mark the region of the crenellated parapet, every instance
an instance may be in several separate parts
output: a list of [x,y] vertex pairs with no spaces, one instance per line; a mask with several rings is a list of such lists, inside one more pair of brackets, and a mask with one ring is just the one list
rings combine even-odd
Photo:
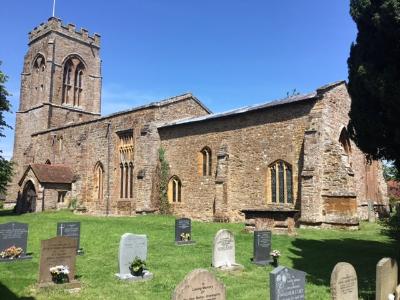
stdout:
[[98,47],[100,47],[100,34],[94,33],[91,37],[87,29],[82,28],[77,32],[75,24],[68,24],[66,25],[62,23],[62,20],[54,17],[50,17],[46,23],[42,23],[38,26],[33,29],[29,34],[29,45],[38,39],[47,34],[51,32],[56,32],[65,36],[67,36],[88,44]]

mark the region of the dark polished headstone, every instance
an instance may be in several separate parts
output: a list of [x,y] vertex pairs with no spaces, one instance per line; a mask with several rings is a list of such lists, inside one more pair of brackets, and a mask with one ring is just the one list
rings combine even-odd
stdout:
[[77,254],[83,255],[82,254],[84,253],[82,248],[80,248],[80,222],[60,222],[58,223],[57,224],[57,236],[65,236],[73,238],[77,240]]
[[288,268],[283,266],[279,266],[273,270],[270,274],[270,300],[305,300],[305,277],[306,273],[302,271],[297,270]]
[[8,222],[10,223],[0,224],[0,253],[8,248],[13,246],[22,248],[23,251],[20,257],[16,259],[7,259],[9,258],[1,259],[0,257],[0,262],[14,261],[20,259],[31,259],[32,257],[27,254],[28,225],[28,224],[24,223],[14,222]]
[[265,265],[269,264],[272,260],[270,255],[271,249],[271,231],[254,231],[253,255],[253,260],[252,258],[253,263],[261,265]]
[[[175,243],[178,245],[184,245],[193,244],[196,242],[192,240],[191,224],[191,220],[188,218],[183,218],[179,219],[175,219]],[[189,240],[185,240],[182,236],[182,234],[189,234]]]

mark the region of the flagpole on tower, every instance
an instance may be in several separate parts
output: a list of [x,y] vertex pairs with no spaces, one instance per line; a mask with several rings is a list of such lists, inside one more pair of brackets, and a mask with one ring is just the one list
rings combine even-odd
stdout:
[[53,0],[53,6],[52,15],[54,18],[55,14],[55,10],[56,0]]

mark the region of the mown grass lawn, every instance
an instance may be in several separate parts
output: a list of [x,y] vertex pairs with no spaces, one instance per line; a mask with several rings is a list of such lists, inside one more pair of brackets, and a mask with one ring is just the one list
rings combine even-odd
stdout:
[[[269,273],[273,267],[261,267],[251,264],[253,236],[243,231],[243,224],[229,224],[192,222],[192,235],[197,244],[190,246],[174,246],[174,217],[152,215],[132,217],[98,217],[75,215],[68,211],[27,214],[18,216],[10,215],[5,211],[0,212],[0,223],[15,221],[29,223],[28,251],[33,253],[33,260],[0,264],[0,299],[146,299],[169,299],[175,287],[187,273],[196,268],[206,268],[214,272],[210,266],[211,262],[213,237],[219,229],[224,228],[234,231],[236,242],[236,261],[246,266],[242,273],[226,273],[216,272],[217,277],[227,286],[227,298],[236,300],[245,299],[269,299]],[[350,262],[357,270],[361,299],[374,299],[375,279],[375,267],[378,260],[386,256],[397,257],[399,247],[387,237],[381,234],[381,227],[376,224],[363,223],[360,231],[350,232],[335,230],[316,230],[306,229],[298,230],[298,235],[294,237],[273,235],[273,248],[281,250],[280,264],[307,272],[306,299],[329,299],[329,284],[331,271],[336,263],[340,261]],[[40,240],[55,237],[57,221],[81,221],[81,244],[86,254],[77,258],[77,273],[83,289],[77,294],[67,294],[60,290],[38,290],[36,284],[38,277]],[[147,234],[149,246],[148,253],[148,266],[155,278],[149,282],[129,283],[118,281],[114,275],[118,270],[118,249],[120,236],[127,232],[138,234]]]

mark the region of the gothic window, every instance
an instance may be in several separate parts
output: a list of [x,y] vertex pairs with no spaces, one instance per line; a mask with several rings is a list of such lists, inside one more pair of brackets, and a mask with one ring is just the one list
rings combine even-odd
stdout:
[[83,78],[83,71],[84,67],[82,63],[80,63],[77,67],[75,74],[74,93],[74,106],[80,106],[81,102],[83,88],[82,84]]
[[45,164],[50,165],[51,165],[51,162],[48,158],[45,162]]
[[212,157],[210,148],[206,147],[204,147],[201,151],[201,156],[200,161],[201,165],[199,164],[201,171],[202,176],[211,176],[212,161]]
[[63,81],[63,90],[62,103],[64,104],[76,106],[81,106],[82,102],[83,93],[84,85],[84,78],[85,68],[83,63],[78,57],[74,56],[65,62],[64,66]]
[[278,203],[282,204],[289,203],[293,203],[293,189],[292,170],[291,166],[287,163],[281,160],[278,160],[269,166],[270,177],[271,183],[271,203]]
[[168,185],[168,201],[172,203],[181,202],[181,191],[182,185],[180,179],[176,176],[174,176],[170,178]]
[[134,169],[133,161],[134,155],[133,134],[132,130],[122,132],[118,133],[119,140],[119,144],[118,149],[120,157],[120,198],[133,198],[133,167]]
[[104,179],[104,170],[103,166],[101,162],[97,162],[95,166],[94,173],[94,194],[95,198],[99,200],[103,199],[103,195]]
[[44,101],[44,86],[45,76],[44,72],[46,67],[45,63],[45,59],[43,55],[39,54],[38,54],[35,59],[33,64],[32,77],[32,85],[34,88],[33,93],[35,94],[33,95],[38,103],[42,101]]
[[131,161],[129,164],[129,197],[132,198],[133,198],[133,164]]

